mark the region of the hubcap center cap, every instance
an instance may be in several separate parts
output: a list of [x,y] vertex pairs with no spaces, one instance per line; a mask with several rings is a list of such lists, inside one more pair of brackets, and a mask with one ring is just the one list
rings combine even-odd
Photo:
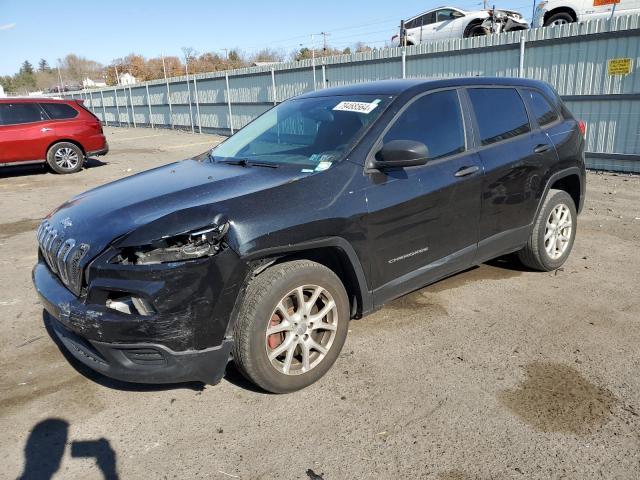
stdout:
[[308,328],[306,321],[301,321],[296,328],[296,333],[299,335],[303,335],[307,332]]

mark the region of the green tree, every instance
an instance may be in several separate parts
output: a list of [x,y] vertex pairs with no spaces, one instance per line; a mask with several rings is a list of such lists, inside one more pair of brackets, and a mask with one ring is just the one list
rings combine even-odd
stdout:
[[6,93],[13,92],[13,87],[14,89],[13,82],[13,77],[6,75],[8,76],[0,76],[0,84],[3,88],[5,92]]
[[27,60],[25,60],[22,64],[18,74],[22,74],[33,75],[34,71],[32,64]]
[[51,70],[46,59],[42,58],[38,63],[38,71],[41,72],[48,72]]
[[312,53],[310,49],[306,47],[303,47],[296,53],[294,58],[297,61],[305,59],[312,58]]
[[36,81],[32,64],[26,59],[21,66],[19,72],[14,76],[13,81],[13,91],[22,93],[26,93],[36,88]]

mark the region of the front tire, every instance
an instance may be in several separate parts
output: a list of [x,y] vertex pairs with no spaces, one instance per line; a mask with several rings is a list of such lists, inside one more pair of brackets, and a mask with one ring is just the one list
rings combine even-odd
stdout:
[[546,198],[535,221],[532,233],[527,244],[518,254],[520,261],[526,266],[534,270],[547,271],[555,270],[564,264],[572,249],[576,233],[577,221],[576,207],[572,198],[566,191],[551,189],[548,193]]
[[335,273],[323,265],[307,260],[300,260],[274,265],[251,281],[239,311],[234,333],[234,361],[244,376],[264,390],[274,393],[287,393],[302,389],[320,379],[331,367],[339,355],[347,335],[350,309],[347,294],[342,283]]
[[67,174],[74,173],[82,169],[85,159],[84,154],[78,146],[69,142],[59,142],[50,147],[47,153],[47,162],[50,168],[55,172],[61,174]]
[[488,29],[480,24],[479,24],[472,26],[468,31],[467,38],[472,37],[485,36],[489,34],[490,33],[489,29]]

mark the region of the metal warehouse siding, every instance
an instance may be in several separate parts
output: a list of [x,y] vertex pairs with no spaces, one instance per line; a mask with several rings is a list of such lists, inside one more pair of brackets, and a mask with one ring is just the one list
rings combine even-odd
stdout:
[[[315,89],[392,78],[439,78],[462,76],[518,76],[547,81],[561,94],[576,117],[587,123],[587,162],[590,167],[640,172],[640,16],[632,15],[577,24],[463,39],[451,39],[405,48],[394,48],[316,59]],[[96,115],[107,124],[166,127],[226,133],[232,128],[237,130],[278,102],[314,89],[312,60],[189,76],[169,79],[170,96],[164,79],[128,86],[62,95],[66,97],[83,98]],[[607,59],[632,58],[633,70],[629,75],[607,75]],[[521,38],[524,42],[523,68],[520,72]]]

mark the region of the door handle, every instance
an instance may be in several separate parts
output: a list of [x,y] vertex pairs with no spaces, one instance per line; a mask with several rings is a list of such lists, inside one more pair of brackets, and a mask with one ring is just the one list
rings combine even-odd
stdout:
[[455,172],[454,176],[457,177],[462,177],[470,175],[475,173],[479,171],[480,168],[477,166],[465,166],[467,167],[462,167],[458,170]]
[[534,153],[539,154],[543,153],[551,149],[551,145],[547,144],[538,144],[534,149]]
[[42,129],[41,127],[41,132],[44,132],[42,133],[46,132],[51,131],[54,129],[50,128],[43,127]]

